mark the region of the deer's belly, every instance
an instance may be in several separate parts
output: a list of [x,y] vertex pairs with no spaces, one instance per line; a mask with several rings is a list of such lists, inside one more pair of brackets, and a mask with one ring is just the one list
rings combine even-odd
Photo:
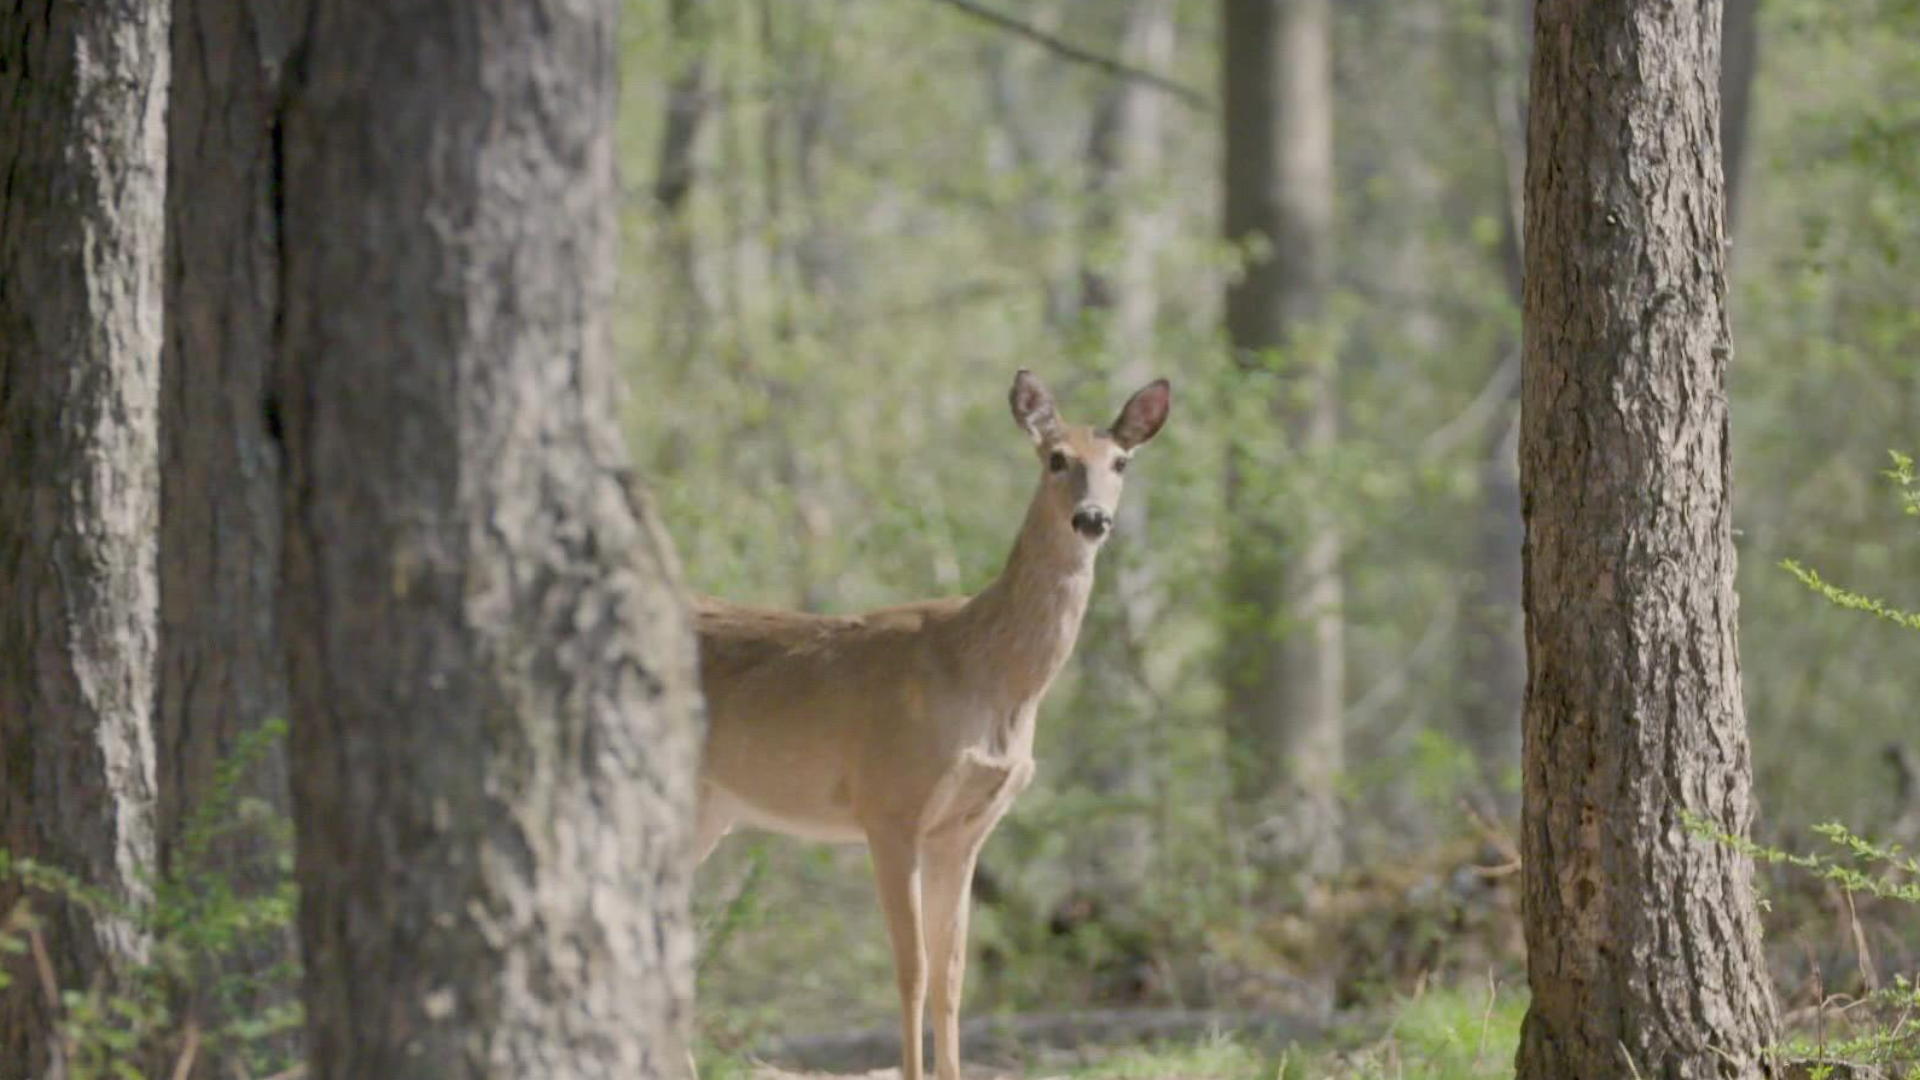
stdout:
[[717,727],[710,735],[703,779],[724,795],[729,816],[739,823],[807,840],[827,842],[850,842],[865,838],[852,812],[845,759],[818,743],[777,738],[751,741],[727,737],[732,733]]
[[814,807],[774,807],[754,804],[735,796],[735,802],[741,824],[809,841],[831,843],[865,842],[865,833],[850,816]]

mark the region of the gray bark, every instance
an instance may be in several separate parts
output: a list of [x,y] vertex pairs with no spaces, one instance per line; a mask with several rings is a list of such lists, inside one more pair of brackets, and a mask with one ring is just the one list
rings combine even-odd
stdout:
[[[1270,252],[1252,262],[1226,295],[1227,330],[1244,367],[1258,367],[1263,351],[1287,349],[1288,369],[1271,399],[1270,415],[1299,461],[1330,450],[1338,436],[1337,367],[1316,343],[1330,286],[1333,183],[1330,9],[1327,0],[1223,0],[1225,135],[1225,235],[1233,243],[1263,240]],[[1250,468],[1243,450],[1234,447],[1229,477],[1230,512],[1236,521],[1228,574],[1229,597],[1242,611],[1228,626],[1224,675],[1239,800],[1265,819],[1270,854],[1311,874],[1330,873],[1340,865],[1339,812],[1334,786],[1343,768],[1344,668],[1340,536],[1325,507],[1290,505],[1283,516],[1272,511],[1271,500],[1249,492]]]
[[[158,0],[92,5],[28,1],[0,14],[0,742],[6,753],[0,784],[0,849],[57,867],[124,901],[140,901],[152,863],[154,762],[151,728],[158,478],[157,432],[168,9]],[[141,958],[146,944],[135,925],[35,894],[60,990],[83,990]],[[0,1076],[38,1076],[56,1053],[39,981],[20,957],[5,958],[20,983],[0,1000]],[[20,898],[16,887],[0,882],[0,917]]]
[[[1154,853],[1151,810],[1154,704],[1139,645],[1149,628],[1157,590],[1149,566],[1136,554],[1144,547],[1152,494],[1146,476],[1136,474],[1131,480],[1102,578],[1107,596],[1090,606],[1081,635],[1079,691],[1067,718],[1078,733],[1066,780],[1123,804],[1099,822],[1069,857],[1074,891],[1082,901],[1097,901],[1105,914],[1126,920],[1146,882]],[[1098,331],[1115,363],[1115,381],[1131,389],[1157,378],[1156,328],[1160,294],[1154,271],[1168,224],[1166,212],[1145,191],[1161,180],[1166,115],[1173,103],[1151,85],[1121,80],[1109,89],[1094,122],[1088,148],[1090,217],[1087,246],[1117,252],[1110,265],[1089,265],[1083,272],[1082,310],[1098,318]],[[1119,55],[1123,62],[1153,70],[1168,70],[1174,57],[1175,27],[1170,0],[1135,0],[1127,6]]]
[[[175,0],[171,38],[174,68],[169,105],[167,328],[161,367],[160,641],[156,719],[159,866],[169,875],[216,871],[242,895],[279,885],[278,854],[263,830],[225,836],[190,867],[186,833],[219,766],[234,756],[240,738],[287,711],[275,606],[280,557],[279,460],[268,380],[279,280],[274,130],[280,81],[305,6],[296,0]],[[288,810],[284,749],[276,745],[244,775],[238,794],[283,815]],[[181,1010],[207,1028],[231,1019],[206,991],[223,973],[199,957]],[[290,931],[236,951],[223,965],[256,973],[294,957]],[[276,991],[233,1004],[246,1015],[281,1001]],[[196,1055],[201,1076],[225,1072],[218,1050]]]
[[1623,0],[1547,0],[1538,7],[1529,122],[1521,471],[1526,517],[1525,598],[1530,669],[1524,724],[1523,910],[1532,996],[1517,1057],[1519,1077],[1758,1077],[1770,1071],[1763,1052],[1777,1035],[1747,857],[1684,829],[1683,810],[1744,836],[1753,814],[1750,754],[1740,687],[1730,514],[1726,376],[1729,354],[1718,106],[1720,5],[1713,0],[1651,5]]
[[294,721],[292,751],[311,1076],[321,1080],[373,1077],[657,1077],[682,1072],[691,970],[689,829],[698,742],[692,649],[670,546],[625,464],[613,416],[615,379],[606,338],[614,252],[615,1],[487,0],[392,9],[355,0],[321,0],[283,113],[285,314],[277,370],[287,455],[283,613]]

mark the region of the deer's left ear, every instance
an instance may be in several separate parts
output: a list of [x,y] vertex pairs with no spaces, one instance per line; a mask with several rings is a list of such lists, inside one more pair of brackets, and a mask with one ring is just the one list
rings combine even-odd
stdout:
[[1017,374],[1009,396],[1010,409],[1017,424],[1039,445],[1059,435],[1060,423],[1052,395],[1041,381],[1029,371],[1021,369]]
[[1165,379],[1158,379],[1135,393],[1128,401],[1111,427],[1111,436],[1123,449],[1131,449],[1152,439],[1166,421],[1170,408],[1170,383]]

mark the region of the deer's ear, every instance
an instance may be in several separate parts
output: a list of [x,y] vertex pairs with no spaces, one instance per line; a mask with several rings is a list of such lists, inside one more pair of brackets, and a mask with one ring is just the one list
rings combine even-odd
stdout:
[[1123,449],[1131,449],[1152,439],[1166,421],[1170,408],[1170,383],[1165,379],[1158,379],[1135,393],[1124,406],[1111,428],[1111,436]]
[[1011,412],[1017,424],[1039,445],[1057,433],[1060,424],[1052,396],[1044,384],[1027,370],[1022,369],[1016,375],[1009,397]]

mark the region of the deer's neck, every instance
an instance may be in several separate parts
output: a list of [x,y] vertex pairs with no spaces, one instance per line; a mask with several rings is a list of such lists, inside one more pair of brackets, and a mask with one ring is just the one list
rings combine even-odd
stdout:
[[1035,498],[1002,573],[967,605],[967,646],[992,694],[1012,718],[1030,721],[1032,710],[1072,651],[1094,581],[1094,550]]

